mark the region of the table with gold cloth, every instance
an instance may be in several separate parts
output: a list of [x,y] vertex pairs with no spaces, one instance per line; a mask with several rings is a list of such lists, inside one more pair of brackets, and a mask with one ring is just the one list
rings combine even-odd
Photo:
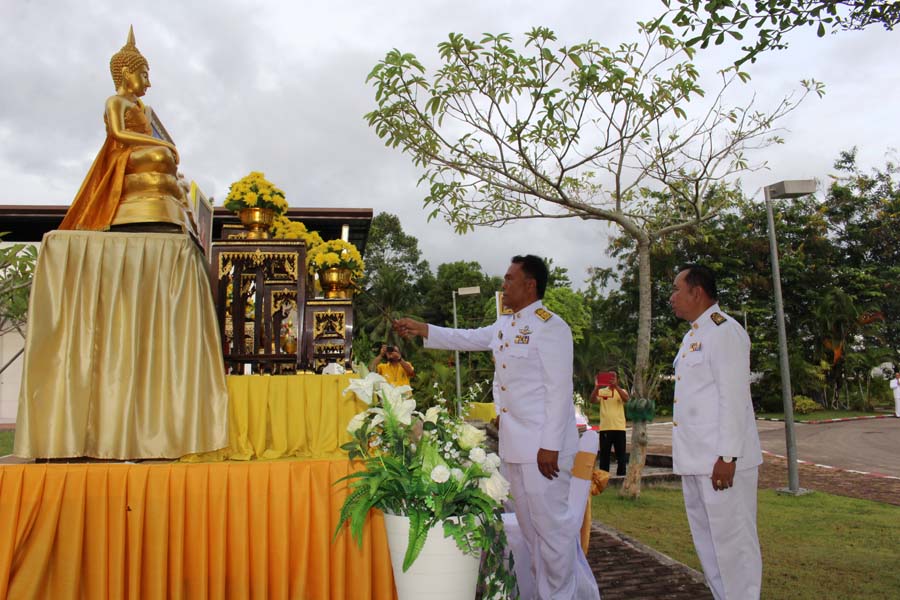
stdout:
[[351,393],[343,394],[351,379],[359,376],[354,374],[332,375],[298,374],[279,376],[251,376],[235,375],[226,377],[229,400],[228,429],[229,446],[219,451],[182,457],[182,461],[201,462],[224,460],[274,459],[294,457],[309,459],[347,459],[339,447],[351,439],[345,428],[352,417],[367,407]]
[[187,234],[51,231],[44,236],[33,279],[14,452],[21,457],[169,458],[221,448],[226,445],[227,396],[220,340],[205,261]]
[[189,456],[175,463],[109,464],[37,464],[0,466],[0,530],[7,533],[0,537],[0,598],[162,598],[347,599],[374,600],[394,598],[392,571],[382,517],[374,512],[367,523],[361,550],[345,530],[332,542],[346,486],[333,483],[354,468],[338,447],[350,439],[345,426],[365,405],[344,391],[353,375],[322,376],[304,374],[289,376],[229,376],[229,447],[219,452]]

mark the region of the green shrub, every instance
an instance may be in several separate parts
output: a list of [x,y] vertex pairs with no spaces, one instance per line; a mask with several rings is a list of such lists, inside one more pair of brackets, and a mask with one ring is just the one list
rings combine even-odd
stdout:
[[793,397],[793,409],[795,414],[808,414],[821,409],[819,405],[809,397],[801,395],[798,395]]

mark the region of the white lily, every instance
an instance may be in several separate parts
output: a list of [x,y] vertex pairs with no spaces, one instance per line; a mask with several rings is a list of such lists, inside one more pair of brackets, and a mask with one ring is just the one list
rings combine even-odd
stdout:
[[363,378],[359,378],[350,380],[349,384],[343,393],[352,392],[357,396],[357,398],[368,405],[372,403],[373,395],[377,385],[387,384],[385,378],[377,373],[369,373]]
[[436,424],[441,411],[440,407],[434,406],[428,408],[424,416],[424,421]]
[[349,423],[347,427],[347,431],[351,434],[355,434],[364,424],[367,418],[367,412],[361,412],[354,416]]
[[384,404],[401,424],[407,425],[411,424],[412,415],[416,406],[415,400],[403,395],[412,388],[408,386],[393,387],[388,385],[382,387],[381,393],[384,400]]

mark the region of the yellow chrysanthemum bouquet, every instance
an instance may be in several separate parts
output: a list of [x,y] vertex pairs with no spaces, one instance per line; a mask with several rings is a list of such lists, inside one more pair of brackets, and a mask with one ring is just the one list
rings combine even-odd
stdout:
[[331,268],[345,268],[350,270],[354,279],[362,278],[364,263],[355,245],[340,239],[335,239],[317,245],[308,252],[307,259],[308,270],[315,271]]
[[254,171],[231,185],[224,203],[225,208],[234,212],[247,208],[263,208],[272,209],[276,215],[281,215],[289,208],[283,191],[266,179],[263,173]]
[[309,231],[303,223],[299,221],[294,221],[283,215],[279,215],[275,217],[271,231],[273,237],[279,239],[301,239],[305,244],[308,252],[324,242],[318,232]]

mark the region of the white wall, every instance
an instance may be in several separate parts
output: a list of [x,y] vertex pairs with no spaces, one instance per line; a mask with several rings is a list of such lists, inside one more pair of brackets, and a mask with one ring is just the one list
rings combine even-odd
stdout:
[[[19,356],[0,376],[0,423],[9,422],[15,422],[18,403],[18,396],[22,374],[23,356]],[[18,351],[24,347],[24,338],[17,332],[12,332],[0,337],[0,368],[7,363]]]

